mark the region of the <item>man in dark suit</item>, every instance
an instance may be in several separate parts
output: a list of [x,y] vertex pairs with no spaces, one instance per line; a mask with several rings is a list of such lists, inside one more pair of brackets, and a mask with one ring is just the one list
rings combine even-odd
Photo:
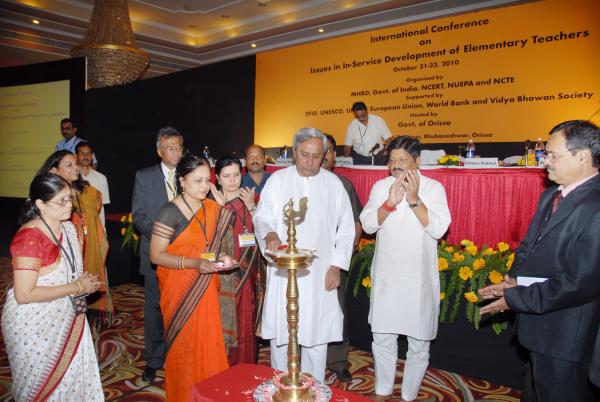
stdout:
[[[344,315],[343,328],[343,338],[341,342],[328,343],[326,364],[329,369],[335,373],[339,381],[344,382],[352,382],[352,375],[349,370],[350,365],[348,360],[349,346],[346,301],[346,291],[347,271],[340,271],[341,278],[341,282],[337,289],[340,306]],[[362,234],[362,228],[359,217],[362,210],[362,206],[352,182],[347,178],[336,173],[348,194],[352,208],[355,225],[355,229],[354,250],[356,251]],[[325,134],[327,140],[327,150],[321,163],[321,167],[329,171],[333,171],[335,164],[336,151],[337,145],[333,136],[329,134]]]
[[159,131],[156,142],[158,154],[162,163],[139,170],[136,174],[132,202],[132,210],[133,222],[141,234],[140,255],[140,271],[144,278],[145,293],[144,322],[144,332],[145,344],[144,357],[147,365],[142,375],[143,381],[154,381],[156,370],[162,368],[165,360],[165,349],[163,319],[159,306],[160,296],[155,266],[150,262],[149,251],[153,222],[161,207],[176,196],[177,192],[175,169],[183,154],[183,137],[177,130],[171,127],[165,127]]
[[549,179],[557,184],[543,193],[527,233],[516,252],[511,278],[507,277],[503,283],[482,288],[479,293],[485,298],[500,298],[481,309],[480,314],[490,313],[509,309],[517,313],[517,332],[519,341],[530,353],[524,379],[522,401],[541,402],[594,401],[594,391],[588,379],[589,370],[600,318],[600,176],[598,172],[600,164],[600,130],[592,123],[585,121],[569,121],[552,128],[547,146],[546,166]]

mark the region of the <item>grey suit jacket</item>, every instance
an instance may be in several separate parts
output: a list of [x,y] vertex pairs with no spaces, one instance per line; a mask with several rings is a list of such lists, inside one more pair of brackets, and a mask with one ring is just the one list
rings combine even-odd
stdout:
[[160,164],[142,169],[136,173],[132,202],[132,215],[134,224],[141,234],[140,255],[140,272],[142,275],[155,274],[155,267],[151,264],[149,254],[150,240],[152,233],[152,225],[161,207],[168,202],[168,197],[163,173]]

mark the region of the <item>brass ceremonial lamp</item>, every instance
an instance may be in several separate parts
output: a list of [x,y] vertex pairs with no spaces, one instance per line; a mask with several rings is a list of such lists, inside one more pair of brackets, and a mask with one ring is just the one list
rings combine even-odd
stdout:
[[[314,378],[308,374],[300,373],[300,356],[297,336],[298,330],[298,314],[299,310],[298,299],[297,270],[309,267],[314,257],[314,250],[296,249],[296,224],[300,224],[305,219],[308,199],[305,197],[300,200],[300,211],[294,211],[292,198],[285,206],[283,212],[288,224],[287,239],[288,247],[284,250],[266,251],[267,256],[271,258],[277,268],[287,270],[288,280],[286,296],[287,300],[287,317],[289,336],[288,351],[288,372],[276,375],[272,381],[276,388],[276,392],[272,396],[272,400],[276,402],[310,402],[316,400],[313,392]],[[258,386],[269,382],[270,380]]]

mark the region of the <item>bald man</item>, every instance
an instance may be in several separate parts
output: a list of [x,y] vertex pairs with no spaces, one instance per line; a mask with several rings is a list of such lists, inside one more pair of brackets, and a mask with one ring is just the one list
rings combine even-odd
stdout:
[[264,148],[259,145],[253,144],[248,147],[245,151],[245,157],[247,174],[242,177],[241,187],[255,189],[257,195],[259,195],[270,175],[265,169],[266,157]]

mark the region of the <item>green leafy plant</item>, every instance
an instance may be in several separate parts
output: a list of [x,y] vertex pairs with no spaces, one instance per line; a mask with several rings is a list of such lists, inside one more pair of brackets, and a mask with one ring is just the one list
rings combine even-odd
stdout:
[[[500,283],[511,268],[514,260],[514,253],[507,243],[499,242],[495,249],[484,244],[481,248],[469,240],[463,240],[460,245],[451,245],[441,241],[438,246],[438,268],[440,276],[440,323],[453,323],[457,316],[461,305],[465,305],[466,319],[473,324],[478,331],[481,318],[479,311],[481,299],[478,295],[477,290],[491,284]],[[375,248],[375,241],[362,239],[359,245],[359,250],[353,257],[351,264],[351,271],[358,270],[354,283],[346,286],[352,286],[353,296],[357,296],[360,289],[364,288],[368,296],[371,289],[370,271]],[[495,319],[491,326],[493,331],[498,335],[507,328],[511,315],[505,314]]]
[[132,216],[131,212],[129,214],[121,218],[120,232],[123,238],[121,244],[121,249],[122,253],[126,248],[131,248],[135,255],[139,255],[140,236],[135,227],[133,223]]

